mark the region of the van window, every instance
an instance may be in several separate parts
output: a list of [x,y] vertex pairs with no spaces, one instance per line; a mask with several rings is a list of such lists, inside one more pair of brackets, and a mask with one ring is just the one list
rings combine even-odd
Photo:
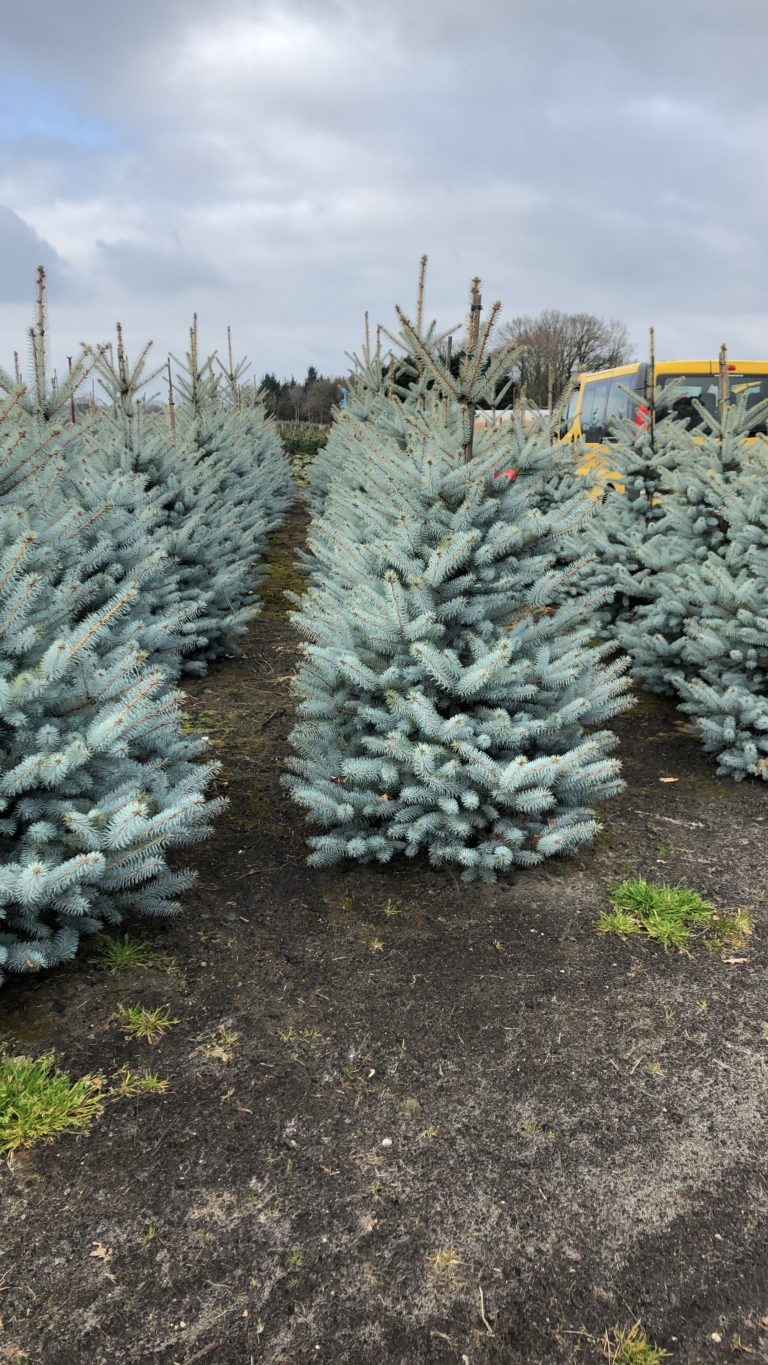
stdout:
[[[768,375],[728,374],[729,387],[729,397],[731,402],[745,401],[747,414],[753,408],[768,399]],[[749,434],[754,436],[768,433],[765,413],[762,419],[749,427]]]
[[674,394],[671,403],[662,405],[660,416],[669,414],[686,423],[691,430],[701,425],[701,417],[693,403],[700,403],[710,414],[717,414],[719,378],[717,374],[681,374],[664,373],[656,378],[657,405],[661,399],[664,389],[674,386]]
[[580,392],[577,384],[570,396],[567,406],[563,414],[562,424],[565,431],[568,431],[572,427],[578,407]]
[[615,420],[630,418],[634,415],[635,405],[631,396],[636,384],[637,376],[630,374],[622,377],[614,378],[611,383],[606,407],[605,423],[609,439],[611,435],[611,423]]
[[587,442],[601,442],[605,434],[607,401],[611,384],[610,380],[587,382],[584,386],[581,419],[582,437]]
[[[671,405],[671,412],[688,423],[689,429],[693,429],[701,425],[701,416],[693,407],[694,400],[702,404],[707,411],[716,416],[718,410],[719,388],[719,377],[716,373],[711,375],[665,374],[657,376],[657,393],[669,384],[675,383],[675,396]],[[728,383],[729,401],[734,404],[742,399],[745,403],[747,412],[768,398],[768,375],[728,372]],[[748,435],[766,434],[765,415],[762,420],[749,427]]]

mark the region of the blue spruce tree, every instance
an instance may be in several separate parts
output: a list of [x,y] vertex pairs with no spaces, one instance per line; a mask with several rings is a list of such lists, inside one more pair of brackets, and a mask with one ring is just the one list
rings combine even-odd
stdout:
[[[289,782],[294,798],[323,831],[310,838],[312,863],[321,865],[347,858],[387,861],[396,853],[426,853],[433,865],[457,864],[467,878],[493,879],[498,871],[572,851],[599,829],[592,804],[616,793],[621,786],[612,733],[596,728],[627,705],[622,662],[605,665],[607,647],[593,646],[592,604],[585,600],[555,604],[563,573],[554,567],[555,546],[583,510],[583,493],[548,510],[536,505],[535,493],[553,456],[548,441],[518,441],[505,427],[474,434],[474,408],[484,398],[493,403],[510,366],[509,353],[488,351],[497,308],[481,328],[474,307],[459,378],[448,371],[435,338],[402,318],[401,343],[426,380],[409,400],[374,394],[371,421],[344,416],[346,460],[330,482],[323,509],[310,530],[311,582],[295,621],[306,643],[296,685],[300,705]],[[495,477],[511,466],[518,472],[513,480]]]

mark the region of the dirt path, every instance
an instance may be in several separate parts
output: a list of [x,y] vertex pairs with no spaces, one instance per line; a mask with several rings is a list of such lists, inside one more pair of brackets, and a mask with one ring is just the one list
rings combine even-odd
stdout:
[[[196,852],[202,879],[182,918],[168,925],[133,926],[178,965],[112,977],[85,960],[46,979],[6,989],[0,999],[0,1036],[18,1050],[55,1049],[73,1074],[149,1066],[171,1083],[168,1093],[111,1104],[89,1136],[31,1150],[0,1170],[0,1361],[27,1358],[31,1365],[276,1362],[541,1365],[602,1360],[598,1340],[607,1327],[638,1319],[677,1362],[768,1360],[766,868],[767,791],[758,785],[720,782],[670,706],[647,705],[620,723],[628,790],[606,813],[606,831],[583,857],[476,890],[420,865],[314,872],[305,867],[302,822],[278,782],[291,715],[288,682],[294,654],[280,592],[296,578],[289,560],[302,520],[296,513],[274,547],[265,614],[253,630],[245,657],[188,686],[191,707],[224,762],[223,785],[233,804],[212,845]],[[609,882],[630,873],[686,882],[724,906],[751,905],[758,925],[744,961],[728,963],[712,952],[686,957],[598,936],[593,925]],[[168,1005],[178,1022],[155,1048],[125,1039],[114,1018],[118,1004]]]

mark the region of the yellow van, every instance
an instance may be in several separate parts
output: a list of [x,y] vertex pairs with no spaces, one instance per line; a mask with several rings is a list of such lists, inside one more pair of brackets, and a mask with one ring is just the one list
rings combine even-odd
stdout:
[[[609,469],[612,420],[626,417],[642,426],[648,421],[650,394],[650,364],[633,363],[619,367],[580,375],[564,413],[560,429],[560,441],[566,443],[581,440],[588,451],[587,458],[577,466],[580,474],[597,476],[601,483],[618,481],[618,476]],[[665,385],[675,382],[676,396],[670,410],[686,421],[693,430],[702,420],[693,404],[697,402],[713,414],[717,411],[720,377],[718,360],[657,361],[655,367],[657,400]],[[768,361],[727,361],[728,396],[734,401],[746,395],[748,409],[768,399]],[[748,432],[752,436],[767,434],[765,416]]]

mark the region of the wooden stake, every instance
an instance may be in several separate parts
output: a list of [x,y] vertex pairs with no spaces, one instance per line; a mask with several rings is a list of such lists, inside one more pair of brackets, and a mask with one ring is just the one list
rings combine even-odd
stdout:
[[656,415],[655,409],[656,399],[656,375],[655,366],[656,362],[655,351],[655,329],[652,325],[649,330],[649,355],[650,359],[649,366],[649,423],[651,442],[651,448],[655,449],[655,437]]
[[193,315],[193,322],[190,332],[191,389],[192,406],[197,421],[200,416],[200,405],[198,363],[198,317],[196,311]]
[[722,428],[729,402],[729,392],[727,362],[727,347],[724,342],[719,349],[719,372],[718,395],[719,420]]
[[[72,425],[76,425],[76,415],[74,389],[70,393],[70,416]],[[68,372],[71,376],[72,370],[72,356],[67,356],[68,368]]]
[[423,315],[425,286],[428,258],[425,253],[421,258],[420,263],[417,300],[416,331],[421,334],[423,323]]
[[190,330],[190,349],[191,371],[193,405],[197,415],[198,404],[198,318],[196,313],[193,313],[193,325]]
[[482,301],[480,293],[480,277],[474,277],[471,283],[471,295],[468,343],[468,351],[473,354],[477,346],[480,326],[480,316],[482,309]]
[[45,269],[41,264],[37,269],[36,296],[36,306],[37,320],[36,324],[35,361],[36,396],[39,415],[44,415],[46,370],[45,359],[46,334],[45,315],[45,292],[46,274]]
[[120,382],[121,394],[125,397],[129,388],[127,364],[123,340],[122,324],[119,321],[116,325],[118,369],[118,374]]
[[46,276],[44,267],[41,264],[37,269],[36,292],[36,306],[38,335],[43,337],[45,332],[45,286]]
[[394,386],[396,359],[393,351],[390,351],[390,361],[387,379],[387,394],[388,398],[392,398],[394,393]]
[[175,442],[176,435],[175,414],[175,405],[172,378],[171,365],[170,356],[167,362],[167,373],[169,396],[168,408],[169,410],[169,425],[173,441]]
[[[474,356],[478,345],[480,326],[480,317],[482,309],[482,301],[480,291],[480,280],[478,276],[471,281],[470,308],[467,342],[467,349],[468,357]],[[468,464],[473,457],[473,447],[475,407],[474,402],[469,402],[466,407],[467,435],[463,449],[464,461]]]

